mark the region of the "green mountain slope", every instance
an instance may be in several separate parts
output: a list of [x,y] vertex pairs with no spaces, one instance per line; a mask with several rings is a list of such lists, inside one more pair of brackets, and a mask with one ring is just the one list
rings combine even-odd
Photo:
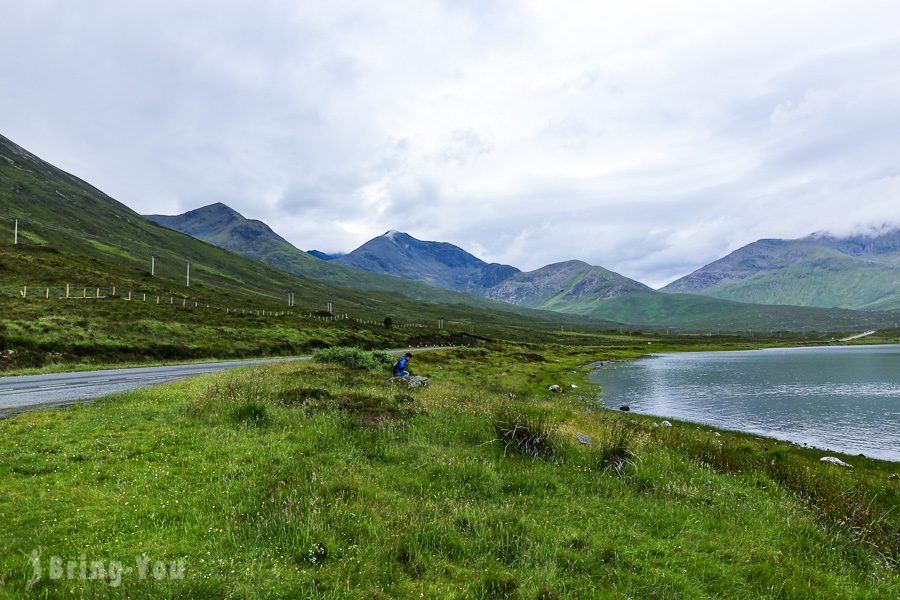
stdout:
[[871,236],[855,236],[842,238],[818,234],[794,240],[758,240],[670,284],[661,290],[665,292],[694,293],[738,301],[769,304],[880,310],[900,309],[900,229]]
[[846,310],[748,304],[691,294],[664,294],[614,272],[579,261],[570,261],[546,266],[535,271],[518,274],[487,292],[490,297],[536,308],[583,315],[645,327],[672,327],[689,330],[709,330],[826,331],[893,326],[900,321],[900,313],[874,313]]
[[[52,166],[0,135],[0,284],[5,298],[15,297],[23,285],[34,288],[111,286],[219,304],[287,309],[287,289],[296,289],[296,312],[324,310],[327,301],[333,303],[334,312],[379,320],[388,315],[408,321],[433,322],[441,318],[481,324],[482,332],[492,327],[558,327],[560,316],[438,290],[419,300],[381,290],[357,290],[336,286],[287,272],[241,256],[151,222],[85,182]],[[341,273],[345,278],[375,276],[346,268]],[[19,245],[13,245],[14,218],[19,220]],[[328,268],[329,264],[299,252],[313,265]],[[576,321],[589,328],[603,325],[582,319]],[[156,257],[156,276],[150,274],[151,255]],[[185,280],[188,262],[191,275],[190,288]],[[400,280],[398,289],[413,283]],[[415,287],[426,296],[427,286]]]

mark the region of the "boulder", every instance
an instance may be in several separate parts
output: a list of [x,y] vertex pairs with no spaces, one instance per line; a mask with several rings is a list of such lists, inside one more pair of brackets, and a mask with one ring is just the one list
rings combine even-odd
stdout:
[[415,376],[409,376],[407,377],[392,377],[391,382],[397,385],[409,388],[424,388],[429,386],[429,380],[427,377]]
[[630,406],[628,405],[623,405],[619,407],[620,412],[621,411],[630,411]]
[[660,424],[661,427],[672,427],[672,423],[667,420],[663,420]]
[[849,464],[836,457],[828,456],[820,458],[820,462],[828,463],[847,468],[852,468],[852,465]]
[[548,391],[560,393],[562,389],[559,385],[555,384],[549,386]]

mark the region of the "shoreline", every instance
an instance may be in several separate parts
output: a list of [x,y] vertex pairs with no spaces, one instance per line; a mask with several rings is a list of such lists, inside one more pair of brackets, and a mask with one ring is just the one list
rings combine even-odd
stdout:
[[784,347],[776,346],[753,349],[695,350],[672,351],[649,353],[639,357],[596,361],[584,365],[591,369],[588,378],[591,383],[599,386],[601,390],[595,408],[621,414],[633,414],[644,420],[651,420],[658,424],[662,419],[701,431],[738,436],[748,440],[769,442],[787,445],[794,449],[807,453],[817,453],[823,456],[835,456],[856,466],[853,462],[880,465],[888,470],[892,468],[900,468],[900,458],[896,459],[870,455],[864,452],[856,452],[829,448],[825,446],[789,439],[763,431],[732,428],[704,420],[693,420],[667,415],[636,410],[626,401],[622,401],[622,406],[628,406],[630,410],[624,411],[617,406],[606,403],[604,384],[594,377],[605,368],[617,363],[625,363],[671,355],[734,352],[754,352],[762,350],[850,349],[868,347],[900,347],[898,343],[846,344],[836,346],[829,345]]

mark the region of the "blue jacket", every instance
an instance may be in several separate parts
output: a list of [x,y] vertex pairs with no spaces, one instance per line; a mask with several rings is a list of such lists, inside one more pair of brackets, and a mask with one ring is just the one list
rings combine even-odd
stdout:
[[406,370],[407,365],[409,359],[404,355],[394,366],[394,372],[395,374],[400,372]]

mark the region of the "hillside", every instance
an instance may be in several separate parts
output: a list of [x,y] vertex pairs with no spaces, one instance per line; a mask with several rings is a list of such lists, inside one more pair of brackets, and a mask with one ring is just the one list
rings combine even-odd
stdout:
[[824,234],[815,234],[795,240],[766,239],[752,243],[670,284],[660,291],[669,292],[703,294],[713,297],[752,303],[874,310],[900,309],[900,228],[872,236],[836,237]]
[[892,326],[900,320],[900,315],[892,313],[872,313],[844,310],[749,304],[690,294],[664,294],[614,272],[579,261],[568,261],[547,266],[531,272],[519,273],[487,292],[489,297],[535,308],[582,315],[644,327],[671,327],[689,330],[708,330],[827,331]]
[[581,261],[574,260],[565,262],[552,264],[530,272],[518,273],[486,292],[488,297],[519,305],[551,307],[555,304],[588,297],[597,300],[605,300],[617,297],[630,292],[651,290],[647,286],[601,267],[593,266]]
[[390,231],[373,239],[346,255],[336,259],[335,262],[372,272],[390,274],[438,287],[462,292],[480,294],[519,272],[515,267],[485,262],[454,245],[443,242],[422,241],[402,232]]
[[[607,325],[575,316],[556,315],[455,294],[478,307],[456,302],[439,302],[455,293],[397,279],[402,284],[431,290],[434,299],[413,299],[383,290],[355,290],[292,274],[153,223],[87,183],[49,164],[0,136],[0,305],[0,349],[9,349],[0,362],[0,370],[82,360],[114,362],[169,358],[229,357],[303,352],[318,346],[338,343],[372,345],[424,342],[461,332],[507,339],[550,335],[566,322],[590,331]],[[296,290],[291,319],[273,317],[271,312],[288,310],[287,292]],[[388,329],[379,324],[389,315],[397,325],[420,323],[430,327]],[[330,302],[334,313],[358,319],[336,321],[322,312]],[[439,318],[452,330],[435,331]],[[14,220],[18,220],[18,244],[13,244]],[[312,265],[330,264],[307,256]],[[314,312],[320,320],[298,318]],[[142,303],[125,301],[133,293]],[[151,256],[155,257],[155,275],[151,275]],[[345,272],[374,277],[345,267]]]

